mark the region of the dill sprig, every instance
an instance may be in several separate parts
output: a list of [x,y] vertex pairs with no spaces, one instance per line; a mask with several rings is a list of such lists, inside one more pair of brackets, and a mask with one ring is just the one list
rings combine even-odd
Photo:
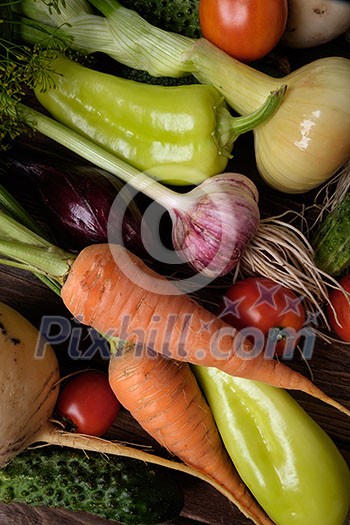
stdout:
[[[6,10],[2,10],[0,21],[5,30],[0,38],[0,150],[7,150],[14,139],[24,133],[29,134],[33,133],[32,127],[27,125],[23,112],[19,111],[18,106],[21,101],[29,91],[40,85],[40,89],[44,91],[55,86],[55,72],[51,64],[59,54],[68,51],[71,39],[58,28],[50,28],[39,23],[25,19],[17,19]],[[36,43],[31,46],[17,41],[17,29],[24,24],[36,34]],[[56,1],[51,3],[56,5]]]
[[4,51],[0,57],[0,76],[1,80],[0,97],[0,149],[5,150],[9,149],[11,142],[17,137],[23,134],[32,134],[32,128],[28,127],[26,119],[18,109],[18,105],[29,90],[34,88],[39,82],[43,89],[48,89],[48,87],[54,85],[54,72],[51,65],[53,60],[58,53],[58,50],[43,50],[36,45],[31,48],[27,46],[14,44],[8,41],[0,40],[0,48]]

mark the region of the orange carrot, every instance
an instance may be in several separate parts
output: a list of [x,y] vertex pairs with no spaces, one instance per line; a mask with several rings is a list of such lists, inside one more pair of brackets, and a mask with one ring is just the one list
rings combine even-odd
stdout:
[[254,356],[252,345],[247,342],[241,343],[238,332],[184,294],[180,294],[175,285],[149,268],[143,261],[122,246],[105,244],[90,246],[82,251],[75,260],[61,293],[63,301],[72,314],[83,323],[91,326],[107,337],[115,336],[135,344],[142,344],[172,359],[210,367],[216,367],[231,375],[264,382],[277,387],[300,390],[329,404],[350,415],[350,410],[328,396],[305,377],[280,362],[266,358],[261,352]]
[[179,458],[186,464],[209,476],[232,494],[240,510],[257,523],[271,525],[272,521],[266,515],[249,492],[237,473],[223,445],[211,412],[200,390],[196,380],[188,364],[174,361],[148,350],[129,347],[127,351],[123,347],[120,355],[112,356],[109,365],[109,379],[111,387],[121,403],[148,433],[155,438],[157,442]]

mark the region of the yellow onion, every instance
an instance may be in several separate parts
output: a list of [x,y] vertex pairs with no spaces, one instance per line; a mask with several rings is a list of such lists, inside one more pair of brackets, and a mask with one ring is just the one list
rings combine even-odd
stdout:
[[332,176],[348,160],[350,153],[350,60],[342,57],[333,57],[318,59],[282,78],[276,79],[234,59],[203,38],[194,39],[163,30],[150,24],[134,11],[124,7],[116,0],[105,2],[96,0],[89,2],[105,16],[89,15],[80,3],[76,7],[73,18],[63,8],[59,15],[48,8],[38,19],[63,30],[72,40],[72,48],[83,49],[86,53],[102,52],[130,67],[146,71],[154,76],[166,76],[179,77],[191,73],[199,82],[212,85],[224,96],[227,103],[242,116],[259,109],[270,93],[286,83],[287,93],[278,111],[267,121],[254,128],[256,161],[259,172],[266,182],[278,190],[289,193],[303,193],[320,185]]
[[[191,57],[197,67],[196,77],[202,82],[209,82],[215,85],[223,94],[230,105],[238,112],[243,115],[256,109],[266,97],[268,93],[282,83],[287,85],[287,93],[278,111],[266,122],[254,129],[256,163],[260,174],[267,183],[279,191],[290,193],[303,193],[321,185],[336,173],[350,157],[350,60],[342,57],[329,57],[316,60],[292,72],[283,78],[274,78],[226,56],[202,38],[196,44],[191,53]],[[210,67],[217,53],[216,68]]]

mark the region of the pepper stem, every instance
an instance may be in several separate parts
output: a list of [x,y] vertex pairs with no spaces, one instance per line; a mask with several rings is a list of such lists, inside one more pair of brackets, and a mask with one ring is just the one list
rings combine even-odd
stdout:
[[[282,85],[280,88],[270,93],[263,105],[253,112],[246,115],[232,118],[229,122],[225,119],[218,119],[219,124],[217,132],[217,136],[219,137],[219,144],[224,150],[231,151],[233,144],[240,135],[246,133],[255,129],[256,127],[265,122],[278,110],[284,98],[287,89],[287,85]],[[223,112],[227,109],[223,108]]]

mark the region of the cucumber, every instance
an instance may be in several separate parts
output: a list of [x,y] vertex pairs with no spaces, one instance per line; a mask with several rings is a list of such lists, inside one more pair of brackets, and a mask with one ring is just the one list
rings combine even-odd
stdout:
[[148,72],[141,70],[135,69],[115,61],[114,60],[113,68],[114,66],[114,71],[117,76],[142,83],[148,84],[168,86],[168,87],[175,86],[193,84],[198,84],[198,82],[193,75],[187,75],[180,77],[155,77],[151,76]]
[[184,503],[182,491],[170,472],[162,467],[147,464],[132,458],[116,456],[106,456],[96,452],[89,452],[61,447],[52,446],[33,450],[28,450],[17,456],[4,468],[0,470],[0,501],[4,503],[20,502],[33,506],[62,507],[68,510],[89,512],[107,519],[118,520],[127,525],[162,523],[176,518],[180,513]]
[[320,269],[333,276],[338,276],[350,267],[350,192],[329,213],[319,227],[311,243],[315,253],[314,258],[316,264]]
[[[121,0],[121,4],[125,7],[139,13],[139,15],[153,25],[167,31],[175,32],[193,38],[199,38],[201,35],[199,20],[199,0]],[[116,74],[121,77],[147,84],[153,84],[169,86],[198,83],[194,76],[189,74],[178,78],[166,77],[154,77],[143,71],[131,68],[122,64],[118,64]]]
[[153,25],[161,28],[167,31],[175,32],[193,38],[199,38],[201,34],[199,19],[199,0],[120,0],[122,5],[137,12],[146,20]]

